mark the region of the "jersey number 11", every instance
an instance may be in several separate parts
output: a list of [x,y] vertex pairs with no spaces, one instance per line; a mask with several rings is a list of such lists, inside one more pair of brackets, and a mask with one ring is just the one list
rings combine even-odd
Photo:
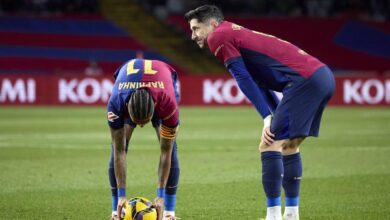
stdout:
[[[152,69],[152,61],[150,60],[144,60],[144,74],[149,74],[153,75],[157,73],[158,71]],[[138,73],[140,69],[133,68],[136,60],[131,60],[127,65],[127,75],[136,74]]]

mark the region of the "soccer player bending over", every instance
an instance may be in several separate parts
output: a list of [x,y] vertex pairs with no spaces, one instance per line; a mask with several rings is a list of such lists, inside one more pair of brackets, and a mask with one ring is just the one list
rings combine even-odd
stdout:
[[[285,206],[283,219],[288,220],[296,220],[300,218],[298,212],[300,183],[302,175],[302,163],[298,147],[307,136],[318,136],[321,117],[324,109],[334,91],[334,78],[332,72],[326,65],[296,46],[286,41],[265,33],[254,31],[224,20],[223,14],[218,7],[211,5],[204,5],[188,12],[185,17],[189,24],[192,31],[192,39],[202,48],[208,47],[213,54],[223,63],[237,82],[238,86],[252,103],[263,118],[264,122],[259,149],[261,153],[262,169],[262,182],[266,197],[267,212],[266,220],[281,220],[281,189],[283,185],[285,193]],[[283,93],[283,97],[279,103],[270,90],[278,91]]]
[[[107,118],[111,133],[112,141],[111,156],[108,169],[110,183],[112,191],[112,219],[121,218],[117,213],[121,213],[122,208],[126,202],[126,155],[131,137],[134,130],[138,124],[141,128],[151,120],[156,131],[161,150],[158,171],[158,178],[157,195],[155,201],[159,219],[168,220],[175,220],[175,213],[176,193],[180,174],[177,152],[176,136],[179,123],[179,112],[178,105],[179,95],[177,89],[177,75],[174,69],[161,61],[153,60],[133,59],[121,66],[114,75],[116,79],[110,99],[107,106]],[[164,211],[162,214],[162,207],[164,207]]]

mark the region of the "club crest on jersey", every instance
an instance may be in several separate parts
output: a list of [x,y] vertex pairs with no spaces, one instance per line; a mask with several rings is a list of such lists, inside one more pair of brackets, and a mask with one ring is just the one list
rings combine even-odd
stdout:
[[108,121],[113,122],[115,122],[113,121],[117,119],[120,117],[116,115],[112,112],[108,112],[107,115],[107,117]]

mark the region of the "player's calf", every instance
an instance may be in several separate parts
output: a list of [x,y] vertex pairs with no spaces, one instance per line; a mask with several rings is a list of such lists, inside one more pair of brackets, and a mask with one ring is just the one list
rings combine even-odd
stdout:
[[261,157],[262,165],[262,182],[264,191],[266,195],[267,215],[266,220],[281,220],[281,192],[283,173],[283,166],[280,141],[277,141],[270,145],[264,145],[260,144]]
[[285,192],[285,205],[284,216],[283,216],[285,220],[299,220],[299,197],[300,183],[302,175],[302,164],[301,157],[299,151],[299,146],[305,138],[301,137],[299,138],[295,138],[286,142],[282,149],[283,157],[284,175],[282,184]]

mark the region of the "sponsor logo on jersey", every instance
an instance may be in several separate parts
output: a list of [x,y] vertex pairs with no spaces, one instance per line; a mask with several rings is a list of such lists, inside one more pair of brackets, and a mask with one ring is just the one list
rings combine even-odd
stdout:
[[115,122],[113,121],[117,119],[120,117],[116,115],[112,112],[108,112],[107,115],[107,117],[108,121],[113,122]]

